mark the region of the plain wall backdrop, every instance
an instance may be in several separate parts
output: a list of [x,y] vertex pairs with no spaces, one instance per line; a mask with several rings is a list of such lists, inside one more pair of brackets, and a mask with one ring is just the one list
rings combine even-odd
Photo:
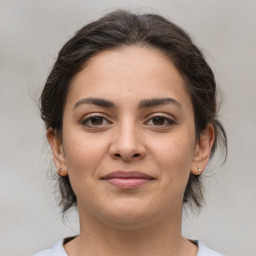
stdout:
[[251,256],[256,255],[255,247],[256,209],[256,169],[254,161],[256,157],[256,1],[242,0],[213,0],[168,0],[122,0],[93,0],[75,0],[71,1],[49,0],[40,1],[0,0],[0,182],[0,256],[13,256],[30,255],[39,250],[50,247],[59,239],[79,232],[77,215],[75,211],[71,212],[67,221],[63,224],[60,209],[56,206],[54,183],[51,178],[49,149],[46,145],[45,131],[36,102],[48,74],[62,45],[82,26],[98,18],[107,12],[116,8],[125,8],[133,11],[152,12],[163,15],[188,31],[198,46],[202,49],[216,76],[217,83],[223,92],[223,102],[220,114],[228,135],[229,149],[228,160],[222,168],[217,161],[213,163],[217,168],[208,171],[205,179],[207,204],[199,216],[191,215],[184,217],[183,226],[184,235],[193,239],[200,239],[210,247],[225,254],[234,256],[245,255]]

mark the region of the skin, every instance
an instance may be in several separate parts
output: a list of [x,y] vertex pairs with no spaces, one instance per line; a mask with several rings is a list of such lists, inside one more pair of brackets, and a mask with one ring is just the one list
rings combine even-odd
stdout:
[[[184,192],[190,173],[200,175],[198,168],[204,170],[208,162],[210,153],[214,138],[213,125],[208,125],[206,129],[200,136],[199,140],[196,140],[193,109],[190,97],[182,77],[171,61],[157,50],[133,46],[120,49],[102,52],[88,61],[83,70],[76,74],[72,81],[65,106],[63,118],[63,133],[62,141],[50,127],[47,132],[47,137],[52,149],[55,164],[58,170],[62,168],[61,176],[68,175],[73,189],[77,197],[80,222],[80,235],[65,245],[65,249],[69,256],[78,255],[148,255],[197,255],[197,246],[181,236],[181,226],[182,204]],[[151,176],[154,179],[141,186],[133,188],[124,188],[113,185],[101,179],[106,175],[117,170],[128,171],[139,171]],[[166,98],[171,99],[162,104],[146,106],[145,101]],[[100,106],[92,98],[108,100],[114,106]]]

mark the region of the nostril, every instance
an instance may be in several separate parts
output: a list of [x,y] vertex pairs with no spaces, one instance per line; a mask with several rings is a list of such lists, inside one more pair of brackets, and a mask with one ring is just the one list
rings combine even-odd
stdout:
[[[132,157],[130,158],[138,158],[141,156],[139,155],[141,154],[138,153],[134,154],[128,158]],[[115,156],[114,157],[118,158],[122,157],[126,158],[125,157],[118,153],[117,153],[113,155]]]

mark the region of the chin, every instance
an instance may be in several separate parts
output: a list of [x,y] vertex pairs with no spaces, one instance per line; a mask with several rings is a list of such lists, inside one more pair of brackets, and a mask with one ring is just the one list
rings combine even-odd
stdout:
[[143,228],[148,226],[148,220],[149,222],[150,218],[149,219],[145,216],[111,216],[111,218],[107,218],[109,219],[105,220],[105,224],[114,228],[126,230],[134,230]]
[[152,210],[152,207],[145,207],[145,205],[140,204],[140,205],[130,202],[125,202],[127,203],[120,204],[116,204],[110,209],[105,209],[104,216],[104,222],[107,222],[105,223],[114,227],[123,229],[130,230],[141,228],[148,225],[148,222],[152,221],[154,218],[153,219],[154,214]]

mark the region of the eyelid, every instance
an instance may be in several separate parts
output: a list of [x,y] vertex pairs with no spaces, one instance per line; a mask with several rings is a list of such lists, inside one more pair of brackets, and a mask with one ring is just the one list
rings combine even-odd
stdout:
[[[153,120],[153,118],[157,117],[161,117],[165,119],[168,123],[169,124],[162,125],[162,128],[164,126],[177,124],[176,118],[173,116],[169,114],[161,113],[154,113],[147,116],[147,121],[143,123],[145,124],[150,122],[149,121]],[[157,126],[158,125],[151,125],[153,126]],[[159,127],[161,127],[161,126],[160,124]]]
[[92,113],[88,113],[84,115],[83,116],[81,119],[84,119],[92,117],[98,117],[98,116],[106,119],[110,119],[111,117],[105,113],[101,112],[90,112]]
[[146,119],[150,119],[156,117],[161,117],[173,120],[173,121],[177,121],[175,117],[176,116],[171,115],[173,114],[162,112],[154,112],[156,113],[152,113],[146,116]]
[[[109,116],[104,113],[98,112],[94,113],[96,112],[87,114],[84,116],[83,117],[80,122],[83,125],[85,125],[87,121],[88,122],[91,118],[96,117],[100,117],[107,121],[108,123],[112,124],[112,121],[108,120],[111,118]],[[103,126],[107,124],[101,124],[103,125],[99,125],[99,126]],[[90,125],[92,126],[90,127],[98,127],[96,126]],[[89,124],[88,126],[90,126]],[[106,117],[107,116],[109,117]]]

